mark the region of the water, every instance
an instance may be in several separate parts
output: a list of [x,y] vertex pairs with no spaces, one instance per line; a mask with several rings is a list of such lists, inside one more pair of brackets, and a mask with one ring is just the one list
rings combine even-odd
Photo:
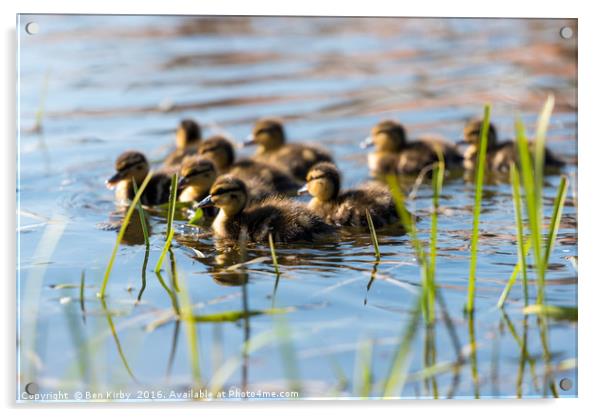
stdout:
[[[165,225],[161,217],[153,216],[150,254],[141,304],[134,303],[142,285],[141,270],[145,254],[144,244],[121,245],[109,285],[106,309],[96,297],[116,236],[116,207],[103,181],[111,175],[115,157],[125,149],[142,149],[152,160],[161,160],[173,142],[175,125],[184,116],[202,121],[205,136],[223,131],[240,140],[245,137],[258,117],[272,115],[283,117],[290,140],[315,140],[331,150],[344,174],[345,187],[367,180],[366,154],[357,146],[373,124],[387,117],[403,121],[412,136],[434,134],[459,140],[465,120],[481,113],[485,101],[494,104],[493,119],[504,137],[512,137],[514,116],[520,112],[532,134],[538,112],[549,92],[557,97],[547,145],[570,163],[565,170],[571,184],[557,242],[551,258],[546,293],[549,305],[577,305],[576,238],[576,39],[560,39],[560,28],[575,21],[537,20],[270,18],[215,18],[22,15],[19,25],[20,168],[18,190],[20,387],[34,380],[41,392],[123,389],[142,399],[163,390],[183,392],[194,383],[186,328],[169,321],[153,329],[148,328],[172,313],[172,299],[152,271],[163,246]],[[186,285],[196,314],[289,307],[287,314],[255,316],[233,322],[196,324],[202,383],[208,383],[225,362],[234,365],[225,386],[245,390],[287,390],[300,380],[303,398],[355,395],[354,376],[360,341],[373,340],[373,395],[379,395],[401,332],[408,322],[420,285],[420,273],[407,236],[380,235],[382,258],[373,283],[374,254],[368,235],[349,236],[322,246],[278,246],[281,275],[277,287],[268,247],[250,246],[247,259],[267,257],[248,266],[246,275],[225,270],[240,261],[240,252],[216,247],[209,236],[186,236],[181,224],[173,251],[178,274],[175,284],[169,258],[162,274],[167,290]],[[522,314],[522,287],[517,283],[507,302],[506,316],[521,339],[525,330],[534,369],[526,365],[523,384],[517,386],[522,351],[502,313],[494,306],[517,260],[511,187],[503,183],[486,186],[482,213],[475,323],[479,396],[550,396],[550,389],[542,390],[545,361],[537,319]],[[446,309],[439,305],[434,337],[438,363],[455,362],[458,356],[443,313],[447,313],[460,345],[467,352],[470,325],[463,313],[466,295],[474,186],[461,180],[446,181],[442,192],[437,280]],[[555,386],[562,377],[572,379],[572,388],[558,395],[575,396],[577,370],[569,364],[576,356],[576,324],[552,321],[547,332]],[[475,397],[476,391],[468,356],[459,369],[437,374],[438,396]],[[422,324],[413,345],[404,397],[432,397],[435,393],[415,374],[424,368],[425,333]],[[408,207],[423,218],[418,224],[421,239],[429,239],[430,187],[421,186]],[[290,335],[241,354],[244,340],[258,344],[280,324]],[[546,177],[545,214],[550,216],[559,176]],[[30,130],[44,96],[43,133]],[[40,34],[28,37],[22,28],[32,19],[40,24]],[[283,361],[282,339],[290,343],[295,360]],[[79,295],[82,270],[85,274],[84,317]],[[119,353],[120,348],[135,378],[130,376]],[[529,288],[534,303],[535,284]]]

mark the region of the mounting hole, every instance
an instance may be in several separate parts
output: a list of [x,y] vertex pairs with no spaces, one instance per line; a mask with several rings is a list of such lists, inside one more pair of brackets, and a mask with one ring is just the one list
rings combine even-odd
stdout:
[[34,35],[38,33],[39,31],[39,27],[38,23],[34,22],[28,22],[25,27],[25,31],[30,35]]
[[559,381],[559,386],[563,391],[567,391],[571,389],[573,385],[572,380],[567,378],[564,378]]
[[39,392],[39,388],[37,384],[33,382],[31,382],[25,385],[25,392],[30,395],[34,395],[38,393]]
[[561,28],[560,33],[561,38],[565,39],[566,40],[571,39],[573,36],[573,31],[571,27],[566,26]]

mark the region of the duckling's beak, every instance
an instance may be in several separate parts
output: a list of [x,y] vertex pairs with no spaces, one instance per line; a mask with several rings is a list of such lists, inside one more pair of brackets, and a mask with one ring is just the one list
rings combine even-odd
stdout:
[[110,189],[116,186],[118,182],[120,182],[123,178],[124,180],[124,175],[122,172],[118,172],[113,175],[113,176],[106,180],[106,187]]
[[457,140],[456,145],[462,146],[464,145],[468,145],[471,143],[464,139],[462,139],[458,141]]
[[186,187],[189,183],[189,179],[186,177],[180,177],[178,181],[178,190],[181,190]]
[[208,196],[204,198],[204,199],[197,203],[192,207],[195,209],[202,208],[210,206],[214,205],[213,204],[212,200],[212,195],[208,195]]
[[374,140],[373,142],[372,136],[367,136],[360,144],[360,148],[365,149],[374,145]]
[[249,134],[243,143],[243,146],[251,146],[256,144],[255,140],[255,136],[253,134]]
[[303,195],[309,193],[307,184],[306,184],[298,190],[297,194],[299,195]]

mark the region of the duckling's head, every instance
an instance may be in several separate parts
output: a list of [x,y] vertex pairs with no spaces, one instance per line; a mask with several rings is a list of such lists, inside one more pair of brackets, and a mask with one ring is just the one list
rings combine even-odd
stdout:
[[400,152],[405,147],[407,139],[405,129],[400,123],[392,120],[386,120],[381,122],[380,122],[371,129],[370,136],[364,140],[361,145],[364,148],[374,145],[378,152]]
[[245,145],[258,145],[264,150],[274,150],[285,144],[285,134],[283,126],[279,120],[273,119],[261,119],[256,122],[253,132],[245,142]]
[[247,201],[247,190],[243,181],[230,175],[225,175],[219,177],[213,185],[208,196],[194,206],[197,208],[211,206],[215,206],[219,208],[228,216],[232,216],[237,214],[244,209]]
[[235,157],[234,147],[231,142],[222,136],[213,136],[202,142],[199,147],[198,152],[201,157],[209,159],[215,164],[215,168],[220,172],[228,169],[233,164]]
[[198,158],[185,158],[180,171],[180,177],[178,186],[181,190],[190,187],[196,188],[200,194],[204,194],[208,192],[216,180],[217,174],[214,164],[210,160]]
[[[465,141],[470,145],[474,145],[478,147],[480,143],[480,138],[481,130],[483,123],[483,119],[473,119],[466,124],[464,128],[464,137]],[[495,146],[497,142],[497,133],[496,129],[494,125],[490,123],[489,125],[488,138],[488,148]]]
[[198,145],[201,140],[201,128],[197,122],[191,119],[185,119],[181,121],[176,132],[176,147],[179,149],[186,149],[190,147],[198,146]]
[[340,175],[338,170],[333,163],[323,162],[314,165],[307,174],[306,179],[306,185],[299,190],[299,195],[307,192],[313,197],[321,201],[328,201],[337,197],[340,190]]
[[149,164],[145,156],[141,152],[135,151],[126,151],[117,158],[115,165],[116,173],[105,182],[110,189],[122,181],[130,181],[134,180],[139,186],[143,182],[149,171]]

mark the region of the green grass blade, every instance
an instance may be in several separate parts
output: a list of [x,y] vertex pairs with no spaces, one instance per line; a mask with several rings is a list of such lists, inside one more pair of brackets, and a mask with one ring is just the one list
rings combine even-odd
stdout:
[[361,398],[369,398],[372,392],[372,382],[373,372],[372,368],[373,356],[373,348],[374,344],[373,339],[365,338],[359,341],[356,357],[354,381],[354,389],[355,395]]
[[170,192],[169,207],[167,220],[166,239],[162,252],[159,258],[155,267],[155,272],[160,271],[165,257],[167,253],[171,246],[172,241],[175,231],[173,227],[173,223],[176,209],[177,193],[177,173],[172,176]]
[[410,241],[414,249],[421,273],[422,287],[426,290],[421,293],[421,303],[423,314],[428,322],[431,315],[428,302],[429,290],[429,263],[426,257],[424,249],[418,237],[415,222],[412,216],[405,208],[405,199],[403,193],[400,188],[396,175],[388,175],[386,178],[396,210],[400,219],[401,224],[409,235]]
[[575,307],[559,306],[549,305],[535,304],[533,305],[529,305],[523,308],[523,313],[528,315],[531,314],[541,315],[558,320],[565,320],[577,322],[578,318],[578,309]]
[[[501,309],[504,305],[507,298],[510,292],[516,281],[519,272],[522,272],[523,276],[523,288],[528,286],[526,270],[527,269],[522,266],[527,264],[520,260],[521,258],[519,253],[519,259],[516,264],[510,277],[503,291],[498,300],[497,307]],[[524,245],[524,257],[521,259],[525,259],[531,248],[531,241],[529,238]],[[528,303],[528,289],[523,289],[525,299]]]
[[[140,220],[145,243],[145,244],[148,248],[150,244],[149,239],[149,235],[147,227],[147,221],[145,212],[140,203],[140,201],[139,200],[136,204],[136,208],[138,212]],[[136,193],[138,192],[138,188],[135,180],[134,179],[133,184],[134,192]]]
[[471,241],[471,255],[469,273],[468,293],[467,298],[466,310],[470,312],[474,311],[474,303],[476,287],[476,271],[479,231],[479,222],[481,207],[482,193],[486,159],[489,126],[490,122],[491,106],[485,104],[483,122],[480,134],[480,145],[478,157],[476,178],[475,183],[475,193],[473,213],[473,227]]
[[[535,198],[541,204],[543,189],[543,182],[545,158],[545,145],[546,133],[554,106],[554,95],[549,95],[539,115],[536,128],[534,164],[535,166]],[[541,210],[541,205],[538,209]]]
[[470,354],[471,374],[473,382],[474,391],[474,395],[475,399],[480,398],[480,381],[478,368],[477,349],[475,329],[474,311],[468,313],[469,338],[470,348]]
[[[522,213],[522,205],[520,191],[520,179],[515,165],[511,164],[511,177],[513,196],[515,215],[515,219],[517,230],[517,241],[519,253],[519,264],[522,274],[524,305],[528,305],[528,291],[527,268],[526,256],[529,250],[525,244]],[[528,243],[530,247],[531,240]]]
[[197,209],[193,215],[189,220],[188,224],[191,225],[195,225],[199,223],[202,219],[204,215],[203,213],[203,209],[201,208]]
[[278,263],[277,256],[274,243],[273,238],[271,233],[269,233],[268,238],[271,255],[274,268],[276,275],[278,276],[280,275]]
[[138,382],[128,362],[117,334],[115,326],[113,321],[112,316],[107,307],[105,299],[101,297],[100,301],[102,308],[105,313],[106,317],[112,336],[113,336],[118,353],[127,372],[134,381]]
[[183,279],[181,283],[180,300],[180,304],[181,304],[179,316],[181,321],[184,322],[187,336],[189,355],[190,366],[194,384],[198,390],[202,385],[200,364],[199,357],[199,346],[196,325],[196,321],[194,316],[186,279]]
[[531,161],[531,155],[529,151],[529,146],[524,125],[520,119],[516,121],[517,144],[519,153],[520,165],[520,170],[527,206],[528,220],[538,278],[538,294],[544,277],[541,251],[540,212],[539,206],[541,202],[537,200],[534,171]]
[[285,314],[295,310],[288,308],[270,308],[272,309],[254,310],[226,311],[218,313],[199,315],[195,315],[191,318],[196,322],[235,322],[239,320],[261,315],[268,315]]
[[289,385],[289,391],[298,393],[300,398],[302,390],[300,374],[298,363],[289,326],[284,318],[277,318],[275,321],[275,329],[276,337],[279,343],[281,357],[283,362],[284,372]]
[[566,196],[567,192],[567,178],[562,175],[556,197],[554,201],[553,210],[546,241],[544,256],[544,265],[547,269],[548,262],[555,242],[559,227]]
[[427,324],[431,324],[434,320],[435,316],[436,288],[435,276],[436,276],[437,242],[439,205],[439,199],[442,189],[445,167],[443,156],[439,151],[438,156],[439,162],[434,165],[432,183],[433,195],[433,211],[431,217],[431,232],[430,247],[429,251],[430,259],[428,271],[427,300],[428,309],[429,313],[427,319]]
[[84,325],[86,322],[86,315],[85,300],[84,296],[85,282],[85,270],[82,270],[80,281],[79,297],[80,299],[80,309],[82,314],[82,318]]
[[134,210],[141,196],[153,175],[152,171],[147,175],[138,191],[135,195],[127,211],[119,232],[110,258],[106,268],[99,295],[100,299],[105,297],[106,289],[110,276],[111,271],[117,254],[118,249],[129,223]]
[[366,217],[369,228],[371,239],[374,247],[375,255],[377,262],[381,258],[379,246],[376,232],[371,215],[368,209],[365,210],[366,216]]
[[401,394],[407,377],[409,358],[411,351],[413,341],[417,331],[420,319],[420,313],[421,297],[419,297],[416,305],[412,311],[410,320],[400,337],[400,341],[397,347],[396,353],[390,366],[383,388],[383,398],[388,398],[395,397]]

